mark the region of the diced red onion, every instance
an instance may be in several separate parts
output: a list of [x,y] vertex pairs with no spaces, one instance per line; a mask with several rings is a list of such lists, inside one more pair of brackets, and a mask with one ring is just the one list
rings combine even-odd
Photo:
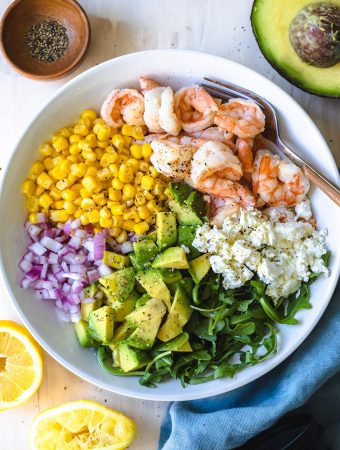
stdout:
[[83,274],[87,272],[86,267],[80,264],[70,264],[70,272],[79,273],[79,274]]
[[80,219],[76,218],[78,219],[74,219],[71,223],[71,229],[74,230],[75,230],[80,227],[81,224]]
[[112,273],[112,269],[107,265],[106,264],[102,264],[98,267],[98,271],[101,277],[102,276],[106,276],[111,274]]
[[47,220],[46,214],[42,212],[36,214],[36,218],[37,224],[40,224],[46,222]]
[[33,258],[33,256],[34,256],[32,252],[27,252],[24,256],[23,258],[31,262],[32,262]]
[[133,246],[132,242],[127,241],[121,244],[121,252],[124,254],[129,253],[133,251]]
[[95,234],[94,239],[94,258],[95,260],[102,259],[104,254],[105,246],[105,237],[103,233],[99,232]]
[[39,256],[43,255],[47,250],[41,243],[37,242],[36,242],[29,246],[29,249],[35,254]]
[[31,224],[27,230],[28,232],[31,237],[36,236],[38,236],[41,232],[41,227],[37,225],[33,224]]
[[62,244],[52,239],[48,236],[44,236],[41,240],[40,242],[44,247],[53,252],[56,253],[62,249],[63,248]]
[[25,273],[29,272],[32,268],[33,267],[31,261],[27,260],[29,259],[22,258],[22,259],[19,264],[19,268]]
[[49,264],[44,263],[46,264],[43,264],[41,273],[40,277],[43,279],[45,279],[47,275],[48,265]]
[[72,231],[72,227],[71,226],[72,221],[69,219],[65,224],[63,228],[63,230],[66,235],[70,235]]
[[76,294],[80,294],[82,292],[83,286],[82,282],[78,280],[75,280],[72,285],[71,287],[71,291],[69,292]]
[[[74,235],[70,240],[68,246],[72,248],[77,249],[81,246],[81,238],[77,236]],[[77,229],[76,231],[78,231]]]
[[97,281],[100,277],[98,271],[95,269],[87,272],[88,278],[90,284]]
[[67,283],[64,283],[62,287],[62,291],[67,294],[71,292],[71,285]]
[[79,311],[74,312],[74,313],[70,311],[70,318],[72,323],[78,323],[81,319],[81,313],[79,309],[77,310]]
[[77,237],[82,238],[80,239],[85,239],[87,235],[86,231],[81,229],[76,229],[74,233],[74,236]]
[[64,272],[69,272],[69,268],[66,262],[64,260],[61,264],[61,267]]
[[88,298],[85,298],[80,302],[85,304],[90,303],[94,303],[94,299],[90,297],[86,297]]
[[58,255],[56,253],[50,252],[48,258],[49,265],[50,264],[58,264]]

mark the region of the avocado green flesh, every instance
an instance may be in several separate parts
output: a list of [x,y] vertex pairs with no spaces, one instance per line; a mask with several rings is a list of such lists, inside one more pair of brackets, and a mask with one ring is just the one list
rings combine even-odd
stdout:
[[156,215],[156,223],[157,243],[158,247],[162,249],[168,247],[175,245],[177,241],[177,234],[176,217],[173,213],[165,212],[158,212]]
[[87,303],[81,303],[81,317],[84,321],[88,322],[90,313],[95,310],[101,307],[102,305],[102,300],[100,299],[96,299],[92,301]]
[[164,312],[154,317],[149,320],[142,322],[131,335],[127,338],[126,342],[130,345],[136,348],[143,349],[150,349],[153,345],[155,341],[162,319],[165,313],[165,309]]
[[83,320],[80,321],[74,324],[75,329],[79,342],[82,347],[89,347],[94,346],[94,342],[89,331],[88,324],[88,323]]
[[196,284],[200,282],[205,276],[209,271],[211,266],[210,263],[208,254],[204,254],[193,260],[189,263],[189,272],[193,279]]
[[189,267],[186,254],[184,250],[180,247],[170,247],[156,257],[152,265],[153,268],[162,269],[160,268],[177,269],[188,269]]
[[127,299],[122,302],[116,301],[110,303],[110,305],[114,311],[115,315],[115,321],[118,322],[123,322],[126,316],[131,313],[134,309],[138,298],[139,297],[137,293],[133,292],[132,293]]
[[[309,65],[300,58],[292,47],[289,36],[289,28],[292,21],[297,14],[305,7],[313,3],[319,3],[321,0],[285,0],[284,2],[275,0],[255,0],[252,8],[251,20],[254,33],[259,46],[265,57],[278,72],[292,83],[309,92],[316,94],[333,97],[340,97],[340,63],[328,68],[320,68]],[[340,0],[334,0],[329,2],[340,7]]]
[[98,282],[106,289],[105,294],[110,297],[110,301],[123,301],[130,296],[133,290],[135,282],[135,274],[133,268],[125,268],[114,272],[107,276],[101,277]]
[[104,306],[91,312],[89,316],[89,330],[94,339],[105,344],[110,344],[113,338],[114,324],[114,313],[113,309],[109,306]]
[[118,353],[115,358],[114,358],[124,372],[130,372],[138,369],[146,365],[150,360],[150,359],[145,351],[131,347],[125,342],[121,342],[118,346],[117,350],[114,351]]
[[163,300],[169,310],[171,306],[170,299],[170,292],[168,288],[164,282],[160,273],[155,269],[149,269],[145,271],[137,273],[136,278],[137,280],[146,291],[149,294],[153,297],[157,299]]

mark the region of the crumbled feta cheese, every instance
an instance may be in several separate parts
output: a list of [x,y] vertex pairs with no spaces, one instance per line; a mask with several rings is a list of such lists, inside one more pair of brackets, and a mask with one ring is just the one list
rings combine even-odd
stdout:
[[326,230],[316,231],[309,222],[298,221],[299,218],[309,219],[310,206],[309,201],[305,201],[303,206],[296,206],[296,217],[292,214],[291,210],[287,210],[284,217],[285,221],[281,222],[283,211],[274,212],[274,208],[268,209],[265,216],[256,210],[241,210],[239,215],[234,215],[225,219],[221,230],[206,224],[198,228],[192,245],[202,252],[210,254],[210,261],[213,272],[222,274],[223,280],[224,289],[234,289],[243,285],[256,274],[263,283],[267,284],[266,294],[276,300],[282,297],[286,297],[300,289],[301,283],[308,280],[312,272],[328,274],[328,270],[323,261],[322,256],[327,252],[325,244]]
[[302,218],[307,220],[311,218],[312,217],[312,213],[310,205],[310,201],[307,199],[302,202],[296,205],[295,207],[295,211],[296,215],[298,218]]
[[182,244],[179,246],[184,250],[186,254],[189,254],[190,252],[190,250],[186,245]]

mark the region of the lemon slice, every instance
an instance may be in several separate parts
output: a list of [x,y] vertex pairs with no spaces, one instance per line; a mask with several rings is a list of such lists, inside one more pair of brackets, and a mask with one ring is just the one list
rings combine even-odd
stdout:
[[38,389],[42,380],[43,368],[42,350],[25,328],[15,322],[0,320],[0,411],[18,406],[28,400]]
[[56,407],[45,410],[36,416],[32,424],[30,438],[30,450],[122,450],[127,448],[131,444],[135,437],[136,433],[136,426],[133,420],[120,413],[95,402],[87,400],[81,400],[81,401],[69,402]]

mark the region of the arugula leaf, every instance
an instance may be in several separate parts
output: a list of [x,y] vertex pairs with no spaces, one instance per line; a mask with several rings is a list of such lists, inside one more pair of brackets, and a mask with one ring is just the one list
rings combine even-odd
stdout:
[[282,324],[292,325],[299,324],[298,320],[294,318],[289,316],[285,317],[281,317],[277,311],[272,307],[267,299],[263,297],[262,296],[259,300],[259,301],[264,311],[269,318],[275,322]]
[[300,286],[299,295],[295,295],[295,297],[289,299],[287,309],[287,315],[290,317],[294,317],[297,311],[301,310],[302,309],[309,309],[313,308],[309,300],[310,297],[309,292],[309,288],[308,284],[305,283]]

